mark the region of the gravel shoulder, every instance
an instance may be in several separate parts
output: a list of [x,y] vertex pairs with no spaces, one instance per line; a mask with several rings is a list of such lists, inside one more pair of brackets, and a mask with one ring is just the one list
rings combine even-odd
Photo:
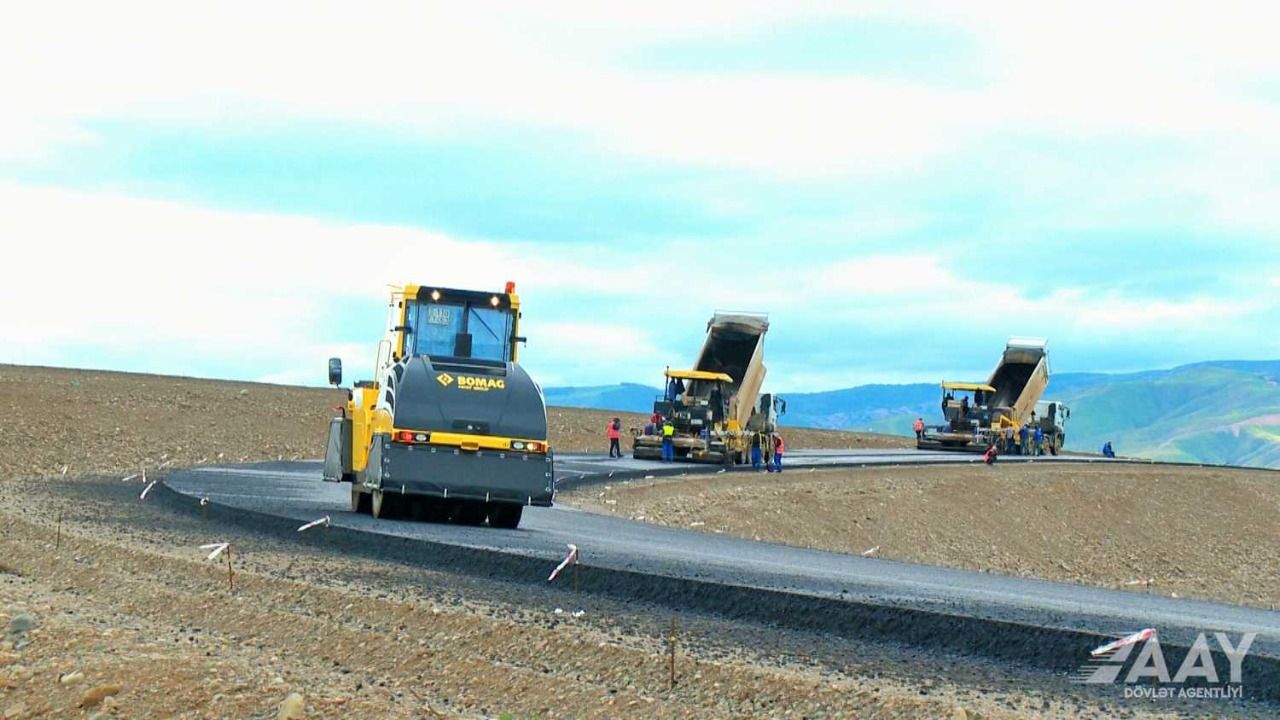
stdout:
[[559,501],[597,512],[621,515],[658,524],[854,554],[870,552],[889,559],[1196,598],[1274,609],[1280,602],[1280,578],[1274,570],[1280,562],[1280,474],[1258,471],[1128,465],[1009,464],[979,466],[871,468],[658,479],[587,488],[562,494]]

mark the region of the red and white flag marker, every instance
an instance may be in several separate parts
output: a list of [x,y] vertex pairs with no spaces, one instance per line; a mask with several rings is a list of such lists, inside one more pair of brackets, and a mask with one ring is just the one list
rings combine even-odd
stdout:
[[1156,630],[1153,628],[1148,628],[1103,645],[1093,650],[1090,654],[1095,657],[1105,655],[1123,647],[1147,641],[1156,636]]
[[304,524],[297,528],[297,532],[301,533],[308,530],[321,525],[328,527],[331,525],[331,518],[327,514],[326,516]]
[[223,542],[221,543],[213,543],[199,546],[201,550],[211,550],[207,558],[208,560],[212,560],[229,548],[229,542]]
[[567,545],[569,551],[566,557],[551,573],[548,578],[548,582],[554,581],[559,574],[567,567],[571,564],[576,564],[579,556],[579,551],[577,546],[572,543]]
[[213,560],[225,552],[225,557],[227,568],[229,589],[234,593],[234,580],[231,559],[230,542],[223,542],[221,543],[212,543],[200,546],[200,550],[210,550],[206,560]]

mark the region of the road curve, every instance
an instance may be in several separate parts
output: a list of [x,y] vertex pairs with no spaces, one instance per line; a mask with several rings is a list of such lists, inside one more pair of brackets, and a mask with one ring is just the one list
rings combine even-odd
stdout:
[[[762,620],[1014,658],[1057,670],[1069,670],[1087,660],[1087,649],[1100,638],[1156,626],[1171,664],[1199,632],[1259,633],[1244,667],[1251,697],[1280,699],[1280,612],[846,555],[658,526],[561,507],[527,508],[519,530],[507,530],[377,519],[349,512],[349,485],[321,482],[318,461],[195,468],[174,472],[164,481],[170,504],[193,511],[203,497],[222,510],[221,517],[253,527],[275,522],[278,530],[326,515],[352,538],[350,547],[382,557],[394,547],[407,560],[426,564],[458,562],[486,575],[541,582],[570,542],[582,548],[584,587]],[[642,477],[713,471],[705,468],[585,455],[561,455],[556,462],[557,481],[563,485],[596,482],[628,482]],[[824,467],[980,462],[975,456],[911,450],[797,451],[787,456],[789,473]],[[1096,462],[1091,458],[1036,458],[1035,462]],[[490,559],[497,565],[477,570]]]

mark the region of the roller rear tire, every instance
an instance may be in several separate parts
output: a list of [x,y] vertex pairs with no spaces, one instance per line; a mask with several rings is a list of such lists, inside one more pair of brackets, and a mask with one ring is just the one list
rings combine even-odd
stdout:
[[495,528],[516,529],[521,521],[523,506],[518,504],[510,503],[498,503],[491,506],[488,516],[490,526]]
[[371,498],[369,493],[362,492],[358,484],[352,482],[351,491],[351,511],[358,514],[369,514],[371,511]]
[[399,505],[399,499],[380,490],[374,490],[371,494],[370,508],[371,514],[375,519],[389,519],[397,516]]

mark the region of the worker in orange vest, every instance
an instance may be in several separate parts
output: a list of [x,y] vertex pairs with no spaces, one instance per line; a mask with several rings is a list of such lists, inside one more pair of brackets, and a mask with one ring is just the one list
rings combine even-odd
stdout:
[[922,418],[918,417],[913,425],[913,429],[916,435],[918,441],[923,439],[924,424]]
[[607,424],[607,437],[609,441],[609,458],[621,458],[620,441],[621,431],[620,419],[615,417]]
[[785,443],[781,435],[774,435],[773,460],[774,472],[782,473],[782,466],[783,456],[785,449]]

